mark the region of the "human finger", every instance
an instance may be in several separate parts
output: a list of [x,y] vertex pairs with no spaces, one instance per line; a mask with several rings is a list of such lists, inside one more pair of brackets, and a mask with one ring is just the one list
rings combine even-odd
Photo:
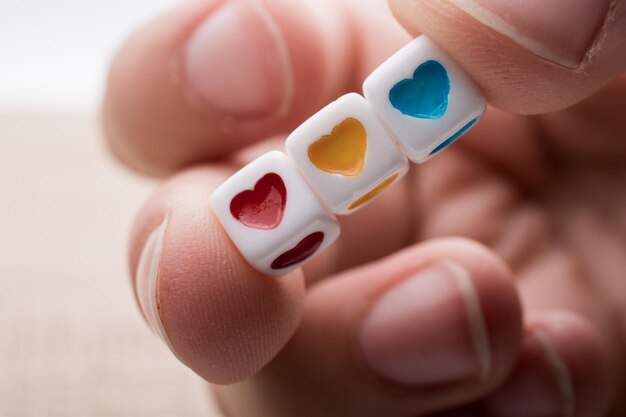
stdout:
[[[129,38],[116,56],[111,66],[103,111],[104,124],[110,147],[119,158],[135,169],[154,174],[163,174],[196,162],[220,158],[259,140],[292,129],[318,109],[347,91],[360,90],[360,82],[372,68],[408,40],[408,36],[391,16],[383,0],[362,1],[216,0],[184,3],[146,25]],[[374,38],[380,32],[386,33],[384,38]]]
[[471,401],[492,390],[508,373],[517,356],[520,339],[521,313],[510,270],[492,253],[478,244],[462,239],[442,239],[414,246],[380,261],[357,268],[319,282],[308,292],[301,324],[294,336],[278,356],[256,375],[239,384],[217,388],[218,396],[227,416],[259,416],[407,416],[424,415]]
[[490,103],[508,112],[527,114],[545,113],[562,109],[577,103],[590,96],[626,70],[626,2],[622,0],[556,0],[510,1],[488,0],[388,0],[395,15],[403,26],[413,34],[424,33],[454,58],[480,86]]

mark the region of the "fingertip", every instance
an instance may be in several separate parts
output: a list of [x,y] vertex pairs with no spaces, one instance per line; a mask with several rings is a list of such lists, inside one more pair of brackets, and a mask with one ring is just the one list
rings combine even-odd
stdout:
[[[268,362],[286,343],[298,324],[304,297],[304,280],[301,270],[279,278],[264,276],[252,269],[242,258],[209,208],[210,186],[216,184],[222,176],[218,171],[200,168],[184,172],[155,194],[138,217],[132,253],[140,253],[136,260],[138,296],[144,314],[177,357],[191,369],[210,382],[224,384],[236,382],[254,373]],[[151,239],[155,232],[143,232],[150,228],[154,218],[165,211],[167,220],[156,228],[159,239]],[[145,245],[157,259],[143,261],[145,251],[138,247]],[[149,268],[141,267],[146,263],[151,264]]]
[[289,2],[207,0],[182,4],[150,22],[133,34],[122,46],[112,61],[102,110],[105,133],[113,154],[129,166],[143,173],[161,175],[200,161],[221,158],[236,150],[276,134],[287,131],[344,90],[352,67],[351,34],[335,3],[320,8],[313,0],[304,4]]
[[486,406],[496,417],[532,417],[549,415],[571,417],[591,417],[603,415],[607,410],[615,390],[615,365],[606,339],[593,323],[574,312],[562,310],[552,310],[533,314],[528,320],[526,327],[523,346],[516,368],[506,383],[487,399]]
[[276,359],[252,378],[231,388],[219,390],[220,397],[231,414],[247,415],[263,409],[269,415],[291,415],[304,403],[308,404],[306,415],[352,415],[375,416],[400,415],[428,415],[477,400],[500,382],[514,364],[520,344],[520,309],[510,272],[497,257],[483,246],[465,239],[441,239],[413,246],[386,258],[317,282],[309,288],[302,320],[294,336]]
[[595,1],[581,0],[575,3],[556,1],[548,3],[539,1],[527,2],[480,0],[389,0],[394,15],[407,30],[414,34],[422,33],[428,36],[458,62],[480,87],[490,103],[508,112],[520,114],[538,114],[564,109],[589,97],[625,70],[626,58],[619,52],[624,46],[625,32],[623,4],[609,6],[608,0]]
[[179,141],[181,134],[185,132],[185,141],[197,144],[204,139],[204,130],[200,122],[207,124],[206,115],[190,102],[187,89],[181,78],[180,51],[193,29],[206,15],[211,13],[221,2],[211,0],[185,3],[153,19],[131,34],[121,45],[112,58],[108,74],[101,112],[106,142],[113,155],[131,168],[148,175],[162,176],[182,167],[188,162],[199,160],[177,141],[176,146],[170,146],[164,138],[174,138]]
[[[603,334],[602,330],[588,319],[574,312],[563,310],[554,310],[535,317],[530,317],[528,328],[544,341],[544,351],[547,345],[546,359],[554,365],[555,356],[561,359],[571,382],[571,398],[569,407],[572,416],[597,416],[604,415],[615,392],[615,380],[617,369],[617,361],[613,351],[610,347],[610,338]],[[561,382],[561,393],[566,394],[565,383]],[[564,376],[560,375],[562,382]],[[553,350],[551,355],[549,349]]]
[[[482,379],[486,384],[493,386],[502,381],[512,368],[519,350],[522,336],[522,312],[520,298],[517,291],[513,274],[508,265],[490,249],[474,240],[459,237],[436,239],[428,242],[425,248],[436,253],[443,259],[450,259],[463,267],[471,278],[471,282],[474,288],[473,292],[480,307],[480,311],[486,332],[484,336],[486,340],[482,349],[488,349],[488,354],[490,358]],[[474,334],[475,339],[480,335]]]
[[[365,357],[388,378],[432,391],[434,399],[444,399],[453,403],[469,393],[463,389],[469,381],[473,381],[475,390],[486,391],[500,383],[512,369],[521,344],[521,308],[511,271],[501,259],[485,246],[466,238],[444,238],[432,240],[399,253],[383,264],[387,266],[384,273],[387,280],[392,276],[414,276],[414,278],[395,284],[382,298],[386,300],[377,314],[386,319],[376,319],[377,315],[371,315],[364,327],[361,340],[368,340]],[[401,352],[419,352],[424,357],[430,358],[427,367],[415,358],[416,354],[405,356],[388,353],[396,351]],[[390,321],[391,312],[403,311],[398,317],[415,317],[414,325],[402,320]],[[406,338],[423,340],[408,350]],[[375,275],[379,268],[372,267],[367,274]],[[453,343],[452,333],[460,339]],[[410,328],[419,333],[412,335]],[[337,288],[338,295],[345,292]],[[371,286],[381,292],[381,287]],[[398,329],[393,332],[393,322]],[[437,361],[440,356],[446,360]]]

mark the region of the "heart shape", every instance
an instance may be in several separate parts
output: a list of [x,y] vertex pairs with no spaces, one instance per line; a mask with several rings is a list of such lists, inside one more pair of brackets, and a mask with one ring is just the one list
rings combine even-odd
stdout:
[[268,173],[258,180],[255,185],[253,190],[246,190],[238,194],[231,200],[230,209],[232,216],[241,223],[249,227],[259,229],[273,229],[277,227],[282,220],[285,209],[287,196],[286,187],[281,177],[275,173]]
[[376,197],[380,194],[386,189],[395,181],[399,174],[397,173],[391,176],[380,183],[373,189],[352,203],[349,207],[350,211],[351,210],[360,206],[368,202]]
[[465,125],[459,131],[449,138],[436,147],[433,151],[430,152],[429,157],[439,152],[445,148],[450,145],[458,139],[464,134],[477,122],[479,118],[475,118]]
[[390,90],[389,99],[392,105],[403,114],[411,117],[423,119],[439,119],[446,113],[448,105],[448,98],[450,90],[450,81],[446,69],[437,61],[430,60],[420,65],[414,73],[412,79],[406,79],[399,82]]
[[317,231],[303,238],[297,245],[280,255],[272,262],[271,267],[273,269],[282,269],[296,264],[305,260],[314,254],[323,242],[324,237],[324,233],[320,231]]
[[348,118],[334,127],[330,135],[323,136],[318,140],[310,145],[308,149],[308,156],[312,163],[319,169],[328,173],[334,173],[346,176],[354,176],[358,175],[362,172],[364,163],[367,143],[367,135],[366,130],[362,123],[356,119],[352,118]]

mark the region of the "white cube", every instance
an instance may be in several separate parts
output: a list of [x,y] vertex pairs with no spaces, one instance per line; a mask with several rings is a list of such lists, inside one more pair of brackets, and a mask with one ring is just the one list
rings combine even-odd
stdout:
[[485,100],[479,89],[463,70],[428,38],[421,35],[392,56],[371,74],[365,81],[363,87],[365,97],[398,140],[412,162],[422,162],[452,143],[464,133],[481,117],[485,109]]
[[338,214],[346,214],[364,206],[390,185],[404,176],[408,169],[408,162],[406,157],[392,139],[364,98],[353,92],[342,97],[325,107],[297,128],[286,140],[286,151],[296,163],[307,181],[332,211]]
[[217,188],[211,198],[211,206],[225,230],[244,258],[256,269],[268,275],[283,275],[297,268],[339,237],[340,229],[335,218],[320,202],[301,175],[291,159],[282,152],[274,151],[262,156],[241,169]]

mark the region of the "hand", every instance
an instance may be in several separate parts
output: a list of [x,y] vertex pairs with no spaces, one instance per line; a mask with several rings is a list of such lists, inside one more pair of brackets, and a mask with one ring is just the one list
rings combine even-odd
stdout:
[[303,270],[278,278],[262,277],[244,262],[209,210],[210,191],[242,165],[268,149],[279,146],[285,135],[313,112],[345,92],[358,91],[365,76],[409,39],[379,0],[270,0],[252,1],[192,1],[155,20],[132,36],[113,62],[103,113],[109,145],[120,159],[141,172],[171,176],[140,211],[131,237],[130,261],[137,295],[146,319],[182,362],[212,384],[225,414],[231,417],[347,416],[406,417],[432,415],[522,417],[625,415],[626,408],[617,401],[625,390],[626,277],[626,77],[615,80],[626,68],[626,1],[599,0],[475,1],[492,11],[468,6],[469,0],[395,0],[390,3],[398,19],[411,34],[425,33],[446,51],[477,81],[492,105],[481,123],[457,144],[411,172],[406,178],[365,209],[342,219],[342,238]]

